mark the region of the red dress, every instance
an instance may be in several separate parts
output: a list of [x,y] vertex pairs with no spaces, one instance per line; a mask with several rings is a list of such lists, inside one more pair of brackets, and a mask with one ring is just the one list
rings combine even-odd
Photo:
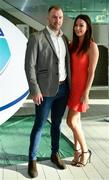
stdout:
[[74,111],[83,112],[87,112],[85,111],[89,108],[88,104],[83,103],[82,104],[80,100],[82,96],[86,86],[88,76],[88,72],[89,58],[87,53],[80,53],[79,56],[76,52],[72,54],[71,55],[71,88],[69,97],[68,101],[68,105],[69,109],[73,109]]

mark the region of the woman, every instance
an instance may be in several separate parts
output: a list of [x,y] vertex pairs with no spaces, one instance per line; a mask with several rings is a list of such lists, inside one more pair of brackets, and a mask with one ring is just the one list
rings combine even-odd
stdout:
[[87,164],[91,157],[91,152],[88,148],[86,142],[81,126],[80,117],[81,112],[86,112],[89,107],[88,105],[90,88],[91,88],[94,77],[96,67],[99,55],[97,44],[93,41],[92,36],[92,31],[91,22],[90,18],[86,15],[80,14],[82,15],[77,16],[74,23],[73,32],[73,40],[70,47],[71,61],[71,89],[68,102],[68,106],[69,110],[68,112],[67,123],[73,132],[74,140],[74,147],[75,149],[74,158],[70,164],[75,165],[79,167],[85,166]]

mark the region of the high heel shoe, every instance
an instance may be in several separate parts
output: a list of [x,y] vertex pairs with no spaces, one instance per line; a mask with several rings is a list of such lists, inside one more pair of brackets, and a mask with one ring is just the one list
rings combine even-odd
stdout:
[[71,162],[71,165],[74,166],[77,164],[81,155],[81,154],[80,150],[82,149],[75,150],[77,149],[73,150],[75,151],[74,158]]
[[[87,152],[82,152],[80,160],[76,165],[77,167],[81,167],[86,166],[86,165],[89,161],[90,164],[91,160],[91,157],[92,153],[89,149]],[[89,155],[87,159],[85,161],[84,158],[84,154],[86,153],[90,154]]]

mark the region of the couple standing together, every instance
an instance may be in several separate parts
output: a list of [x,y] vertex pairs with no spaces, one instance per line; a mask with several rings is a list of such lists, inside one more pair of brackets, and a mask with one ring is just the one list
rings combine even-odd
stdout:
[[67,123],[71,129],[73,133],[74,139],[74,147],[75,149],[74,158],[70,164],[80,167],[85,166],[90,159],[91,155],[91,151],[88,149],[84,135],[81,127],[80,114],[82,112],[86,112],[88,108],[89,94],[90,89],[94,78],[94,75],[99,55],[98,50],[96,43],[92,40],[92,31],[90,18],[86,15],[79,15],[75,20],[73,28],[73,41],[69,44],[66,37],[61,30],[61,28],[63,21],[63,12],[61,8],[57,6],[51,6],[48,11],[48,24],[45,29],[30,36],[27,46],[26,54],[25,59],[25,69],[31,95],[35,105],[35,119],[33,127],[31,132],[30,139],[29,154],[28,173],[31,178],[36,177],[38,174],[36,163],[37,162],[36,158],[41,138],[42,131],[45,124],[47,120],[49,113],[51,109],[51,160],[57,167],[61,169],[65,169],[66,167],[63,160],[60,159],[59,153],[60,127],[63,115],[68,104],[68,108]]

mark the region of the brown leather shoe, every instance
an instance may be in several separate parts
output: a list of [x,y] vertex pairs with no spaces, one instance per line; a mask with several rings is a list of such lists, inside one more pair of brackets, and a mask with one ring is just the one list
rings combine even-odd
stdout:
[[38,174],[38,173],[36,165],[36,160],[33,160],[29,162],[28,165],[28,173],[31,178],[33,178],[39,175]]
[[57,154],[51,155],[51,161],[60,169],[65,169],[66,167],[66,166],[63,160],[61,160],[58,153]]

